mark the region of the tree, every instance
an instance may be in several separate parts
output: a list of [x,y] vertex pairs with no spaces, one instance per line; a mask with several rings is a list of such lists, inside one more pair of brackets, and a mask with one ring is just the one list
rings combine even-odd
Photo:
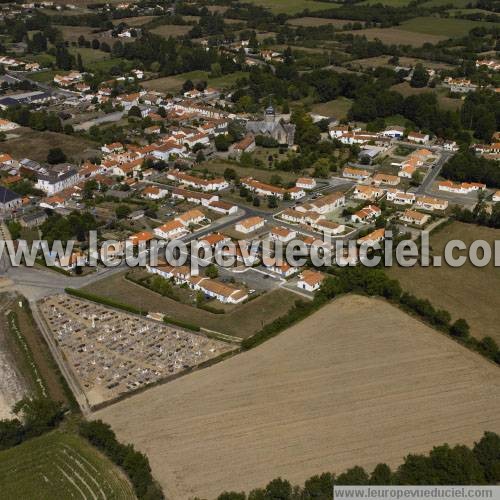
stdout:
[[259,207],[261,202],[260,203],[260,198],[258,196],[254,196],[252,202],[253,206],[255,207]]
[[229,137],[225,134],[221,134],[216,136],[214,141],[217,151],[228,151],[230,144]]
[[25,397],[18,402],[14,407],[14,414],[20,417],[23,424],[26,436],[31,437],[37,436],[53,428],[62,420],[64,413],[61,403],[43,397],[39,398],[35,398]]
[[428,80],[429,80],[429,76],[427,72],[421,63],[418,63],[414,68],[412,77],[410,83],[411,87],[421,88],[427,86]]
[[483,469],[486,480],[490,484],[497,484],[500,480],[500,436],[491,432],[485,432],[481,440],[474,445],[473,452]]
[[452,325],[450,329],[450,332],[452,336],[457,337],[462,339],[466,339],[469,335],[470,328],[466,320],[460,318],[455,321]]
[[121,204],[116,207],[115,212],[116,216],[120,219],[122,219],[126,217],[131,213],[131,209],[128,205],[122,204]]
[[278,201],[276,196],[272,195],[273,196],[268,196],[268,208],[274,209],[272,208],[277,208],[278,204]]
[[142,116],[141,109],[137,106],[132,106],[129,110],[128,112],[128,116],[131,117],[136,117],[141,118]]
[[369,477],[365,470],[362,467],[356,466],[337,476],[336,484],[343,485],[367,485],[369,482]]
[[219,271],[216,265],[215,264],[211,264],[206,267],[205,272],[206,276],[212,279],[214,279],[218,277],[219,275]]
[[192,81],[192,80],[189,79],[185,81],[182,86],[182,92],[184,93],[190,91],[194,89],[194,85]]
[[381,463],[376,466],[371,474],[370,478],[369,483],[373,485],[390,485],[392,481],[392,472],[389,466],[385,463]]
[[97,50],[100,48],[100,44],[99,40],[95,39],[93,39],[91,43],[91,45],[92,49]]
[[78,71],[83,72],[84,72],[84,68],[81,54],[78,51],[77,58],[77,67]]
[[205,160],[206,159],[204,153],[203,154],[203,150],[200,149],[197,153],[196,159],[196,163],[203,163]]
[[224,171],[223,175],[226,181],[233,181],[237,180],[238,176],[234,168],[227,167]]
[[48,151],[47,158],[47,162],[50,164],[56,164],[60,163],[65,162],[67,158],[65,154],[62,150],[63,149],[56,147],[58,148],[52,148]]

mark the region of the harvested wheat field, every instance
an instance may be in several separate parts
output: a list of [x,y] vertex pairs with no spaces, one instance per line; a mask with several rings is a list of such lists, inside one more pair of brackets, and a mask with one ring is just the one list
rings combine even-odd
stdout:
[[116,404],[95,414],[112,425],[120,440],[133,443],[149,456],[155,477],[161,482],[168,497],[178,499],[193,497],[214,498],[223,490],[246,490],[265,485],[270,479],[281,476],[298,483],[315,474],[325,471],[342,471],[356,463],[371,469],[381,460],[396,466],[408,452],[425,452],[442,442],[472,444],[486,430],[500,432],[500,384],[498,368],[382,300],[357,296],[346,296],[326,306],[312,316],[261,346],[220,363]]

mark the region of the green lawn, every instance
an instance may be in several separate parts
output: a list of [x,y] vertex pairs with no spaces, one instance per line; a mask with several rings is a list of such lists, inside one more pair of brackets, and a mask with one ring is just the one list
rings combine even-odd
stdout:
[[55,75],[58,74],[63,75],[68,73],[68,71],[54,70],[48,70],[44,71],[40,71],[35,73],[30,74],[30,79],[42,83],[48,83],[52,82]]
[[136,498],[132,489],[124,474],[99,452],[77,435],[55,431],[26,442],[16,447],[0,452],[0,483],[1,499],[6,500],[29,499],[58,499],[63,500],[72,498],[107,499],[127,500]]
[[416,17],[418,18],[411,19],[401,24],[401,29],[418,33],[447,36],[451,38],[464,36],[472,29],[478,26],[483,26],[489,28],[500,26],[500,23],[489,23],[478,21],[471,21],[463,19],[430,17]]

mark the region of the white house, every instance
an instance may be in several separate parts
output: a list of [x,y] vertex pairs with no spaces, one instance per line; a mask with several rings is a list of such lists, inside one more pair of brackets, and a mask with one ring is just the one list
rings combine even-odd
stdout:
[[400,218],[401,221],[418,226],[422,226],[430,219],[430,215],[421,213],[413,210],[408,209],[404,213]]
[[493,195],[492,200],[494,202],[500,202],[500,191],[496,191]]
[[35,185],[36,188],[42,190],[50,196],[67,188],[70,187],[79,182],[80,178],[77,172],[72,167],[69,166],[58,169],[47,170],[44,172],[36,172],[37,181]]
[[380,208],[374,205],[368,205],[357,212],[351,216],[351,222],[367,223],[372,220],[380,216],[382,212],[381,212]]
[[270,239],[283,242],[281,243],[287,243],[296,237],[297,235],[296,231],[291,230],[283,226],[274,226],[271,230],[269,235]]
[[154,229],[154,234],[160,238],[169,239],[177,238],[187,233],[188,231],[185,226],[181,221],[177,220],[172,220],[167,222],[161,226]]
[[356,168],[345,167],[343,170],[342,176],[347,178],[357,180],[364,180],[368,178],[372,174],[368,171],[363,169],[354,169]]
[[320,288],[321,285],[325,278],[326,278],[324,274],[313,270],[306,269],[299,275],[299,279],[297,283],[297,288],[305,290],[311,293]]
[[309,178],[303,177],[297,179],[295,186],[298,188],[306,190],[310,190],[314,189],[317,185],[316,180],[313,178]]
[[387,189],[387,200],[392,202],[396,204],[405,205],[411,205],[415,202],[416,196],[414,193],[401,191],[396,189]]
[[387,127],[382,133],[383,136],[392,138],[399,139],[403,138],[404,134],[404,127],[396,126],[390,126],[392,127]]
[[250,217],[239,222],[235,226],[235,230],[241,233],[248,234],[256,231],[261,228],[265,225],[265,221],[262,217],[254,216],[255,217]]
[[424,196],[419,196],[416,200],[415,207],[418,208],[430,211],[439,210],[446,210],[448,207],[448,201],[441,199],[432,197]]
[[426,144],[429,142],[430,138],[428,134],[424,134],[417,132],[410,132],[407,137],[410,142],[412,142],[420,144]]

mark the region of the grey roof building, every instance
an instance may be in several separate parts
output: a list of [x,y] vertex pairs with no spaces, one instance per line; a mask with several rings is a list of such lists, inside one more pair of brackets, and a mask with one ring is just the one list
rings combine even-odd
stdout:
[[277,118],[273,107],[269,106],[265,111],[263,120],[257,121],[248,121],[246,125],[246,131],[251,133],[256,136],[260,135],[270,137],[282,144],[286,144],[291,147],[294,143],[295,125],[293,124],[285,123]]

